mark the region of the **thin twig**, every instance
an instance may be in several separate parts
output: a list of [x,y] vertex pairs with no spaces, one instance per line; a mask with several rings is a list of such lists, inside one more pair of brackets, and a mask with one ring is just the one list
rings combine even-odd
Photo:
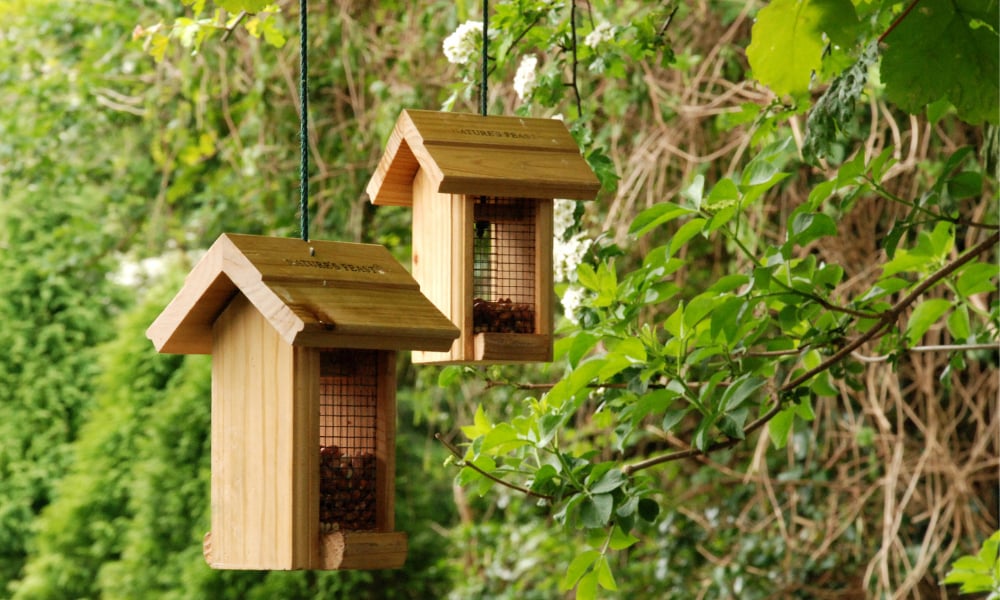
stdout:
[[249,14],[245,10],[240,12],[232,23],[226,27],[224,33],[222,37],[223,42],[227,41],[233,32],[239,25],[244,18]]
[[1000,225],[980,222],[966,219],[959,217],[952,217],[937,213],[934,211],[902,198],[890,192],[882,185],[869,177],[865,179],[871,184],[878,195],[886,199],[908,207],[912,210],[923,213],[935,219],[949,222],[956,225],[989,230],[1000,230]]
[[576,24],[576,0],[571,0],[571,20],[572,52],[572,75],[571,82],[568,84],[573,90],[575,97],[577,112],[577,118],[582,118],[582,101],[579,89],[577,73],[578,71],[577,37]]
[[901,13],[878,39],[878,43],[881,44],[885,39],[916,6],[920,0],[913,0],[913,2]]
[[[971,248],[954,260],[941,268],[919,284],[907,295],[890,308],[882,313],[877,324],[850,343],[844,346],[820,364],[781,386],[778,391],[774,405],[767,413],[742,429],[744,436],[763,426],[782,410],[784,403],[782,396],[798,387],[816,375],[827,370],[845,358],[862,345],[878,336],[892,324],[906,308],[928,289],[965,264],[1000,241],[1000,232],[996,232]],[[702,450],[691,448],[649,458],[623,467],[622,472],[627,475],[646,468],[715,451],[733,446],[743,440],[739,438],[731,438],[713,443]]]
[[[984,343],[982,344],[935,345],[917,346],[903,350],[904,353],[915,352],[959,352],[979,350],[996,350],[1000,351],[1000,344],[995,343],[989,344]],[[862,362],[869,363],[878,363],[888,361],[892,356],[892,354],[871,356],[861,354],[854,352],[852,357]]]
[[526,495],[546,500],[550,502],[554,500],[553,496],[548,495],[535,492],[527,488],[513,484],[483,470],[471,462],[464,460],[463,456],[459,449],[446,440],[440,433],[435,433],[435,438],[441,442],[457,459],[459,466],[470,468],[487,478],[499,484],[522,493]]

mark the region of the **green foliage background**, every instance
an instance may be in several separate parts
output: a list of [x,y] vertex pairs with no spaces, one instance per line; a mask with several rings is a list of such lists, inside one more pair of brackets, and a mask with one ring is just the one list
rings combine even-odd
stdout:
[[[908,2],[836,0],[714,1],[688,3],[495,1],[491,112],[540,116],[563,115],[605,187],[598,201],[576,211],[578,226],[598,239],[571,282],[588,293],[577,325],[561,318],[556,364],[527,367],[419,369],[400,359],[397,518],[411,536],[407,566],[393,572],[223,572],[207,569],[200,552],[208,517],[209,359],[157,355],[143,333],[204,249],[223,231],[297,236],[297,3],[136,1],[1,0],[0,71],[0,598],[546,598],[599,593],[615,597],[815,597],[820,593],[886,596],[935,592],[953,554],[975,549],[997,526],[997,352],[979,349],[925,357],[905,350],[923,344],[995,344],[998,337],[996,244],[903,310],[863,352],[891,356],[885,364],[848,360],[785,390],[782,386],[870,329],[874,318],[997,227],[997,2],[928,0],[907,16]],[[383,243],[407,263],[410,224],[405,210],[371,208],[363,191],[397,115],[406,107],[476,111],[476,65],[450,66],[441,54],[442,40],[481,8],[473,1],[343,2],[310,3],[312,237]],[[509,83],[526,53],[542,58],[533,94],[520,100]],[[713,453],[638,469],[640,461],[691,447]],[[481,467],[457,469],[435,432],[463,445],[464,460]],[[603,20],[615,27],[613,38],[591,45],[580,43]],[[550,498],[541,502],[484,477],[482,471]],[[927,469],[927,447],[950,459]]]

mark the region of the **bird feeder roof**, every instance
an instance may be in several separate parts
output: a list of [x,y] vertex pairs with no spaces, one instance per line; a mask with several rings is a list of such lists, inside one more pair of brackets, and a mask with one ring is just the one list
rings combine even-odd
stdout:
[[383,246],[377,245],[229,234],[222,234],[188,275],[182,288],[145,333],[159,352],[182,354],[211,354],[213,325],[233,297],[242,293],[290,346],[446,351],[460,332],[419,290],[419,285]]
[[366,189],[373,204],[411,206],[414,177],[419,168],[426,172],[439,193],[501,197],[594,199],[601,185],[580,153],[579,147],[564,124],[560,120],[464,114],[405,109],[397,121],[378,166]]

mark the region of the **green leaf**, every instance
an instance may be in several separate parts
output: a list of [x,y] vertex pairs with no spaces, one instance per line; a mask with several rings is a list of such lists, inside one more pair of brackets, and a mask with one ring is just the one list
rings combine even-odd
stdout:
[[658,504],[654,500],[647,498],[643,498],[639,500],[638,510],[639,516],[644,520],[648,522],[654,522],[659,514],[660,508]]
[[[887,97],[909,113],[920,113],[927,104],[944,99],[955,105],[959,118],[971,124],[1000,123],[1000,66],[998,62],[996,25],[1000,20],[998,3],[979,0],[922,0],[916,9],[910,12],[886,38],[880,70]],[[977,26],[977,21],[990,26]]]
[[464,367],[458,366],[446,366],[440,371],[437,382],[437,385],[442,388],[447,388],[459,381],[464,370]]
[[706,219],[698,217],[690,220],[679,228],[675,234],[671,238],[669,250],[671,255],[675,255],[678,251],[685,244],[692,238],[703,231]]
[[[853,65],[846,69],[834,79],[828,88],[816,102],[811,110],[806,123],[806,136],[803,142],[803,153],[807,158],[828,156],[832,153],[839,134],[854,117],[856,107],[868,80],[868,73],[878,57],[878,45],[876,41],[872,41]],[[820,204],[813,195],[827,197],[832,187],[819,192],[821,184],[810,193],[809,204],[814,210]],[[834,182],[824,182],[832,185]]]
[[630,533],[625,532],[621,527],[617,526],[613,529],[609,544],[609,547],[613,550],[622,550],[630,547],[641,540]]
[[669,389],[655,389],[644,394],[631,406],[628,414],[634,425],[637,425],[650,414],[658,414],[664,412],[675,400],[680,395],[676,391]]
[[583,577],[580,580],[576,590],[576,600],[594,600],[597,594],[598,576],[597,571],[590,571]]
[[969,265],[963,268],[956,282],[956,288],[959,294],[963,297],[967,297],[974,294],[991,292],[997,290],[996,278],[1000,276],[1000,265],[977,262]]
[[612,468],[601,476],[599,480],[588,485],[588,491],[594,494],[604,494],[619,488],[627,482],[626,477],[622,474],[621,470]]
[[967,307],[962,305],[957,307],[949,316],[946,323],[949,334],[957,341],[964,341],[970,336],[971,332],[970,320]]
[[464,434],[471,440],[487,434],[492,429],[492,425],[486,416],[482,405],[479,405],[474,416],[474,424],[469,426],[464,426],[461,428]]
[[804,246],[810,242],[824,236],[835,236],[837,233],[837,226],[833,219],[828,215],[821,213],[807,213],[799,213],[794,216],[791,227],[791,235],[789,240],[800,246]]
[[581,285],[593,291],[598,291],[600,287],[600,281],[596,272],[591,265],[582,262],[577,269],[577,276]]
[[601,554],[595,550],[588,550],[574,557],[559,584],[560,591],[567,591],[573,588],[594,563]]
[[755,78],[769,87],[778,95],[799,95],[808,92],[812,75],[820,70],[824,51],[827,43],[822,35],[849,44],[858,24],[852,0],[775,0],[759,12],[751,33],[751,42],[746,51]]
[[664,431],[671,431],[685,416],[689,410],[689,408],[680,409],[667,411],[664,416],[661,426]]
[[727,177],[718,181],[709,194],[704,203],[703,208],[716,211],[734,206],[739,201],[740,193],[736,183],[731,179]]
[[909,319],[906,334],[907,341],[910,346],[918,345],[923,336],[927,331],[951,306],[951,302],[944,299],[929,299],[917,305]]
[[789,438],[791,433],[796,411],[796,407],[793,406],[782,410],[775,415],[768,424],[769,435],[773,444],[776,449],[781,449],[785,447]]
[[275,0],[215,0],[215,3],[224,9],[230,12],[236,12],[245,11],[248,13],[256,13],[261,11]]
[[584,527],[593,528],[598,528],[605,527],[610,519],[613,506],[613,497],[609,492],[590,495],[582,502],[580,511],[581,523]]
[[655,205],[641,212],[633,221],[629,230],[629,234],[640,237],[660,226],[676,218],[696,212],[689,208],[684,207],[668,202],[663,202]]
[[726,390],[722,397],[720,406],[722,411],[731,411],[737,409],[761,387],[766,383],[766,379],[749,373],[743,375],[734,381]]
[[616,591],[618,588],[606,556],[602,555],[596,562],[595,570],[597,574],[597,580],[601,587],[610,591]]

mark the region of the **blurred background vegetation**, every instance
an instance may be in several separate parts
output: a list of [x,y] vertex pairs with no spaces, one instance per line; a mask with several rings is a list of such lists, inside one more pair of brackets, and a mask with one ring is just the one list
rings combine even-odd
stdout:
[[[495,414],[513,414],[525,391],[469,378],[438,387],[439,368],[416,368],[400,358],[397,521],[411,536],[406,568],[379,572],[230,572],[209,570],[200,551],[209,511],[209,358],[157,355],[143,333],[205,248],[222,232],[298,235],[298,83],[297,4],[285,1],[269,26],[290,41],[277,47],[238,29],[225,40],[211,36],[196,51],[173,43],[157,63],[133,31],[192,14],[176,0],[0,0],[0,286],[0,596],[22,599],[99,598],[553,598],[581,535],[556,526],[530,499],[500,487],[484,495],[452,485],[456,471],[434,433],[453,436],[481,403]],[[641,542],[613,559],[620,597],[842,597],[948,595],[938,584],[952,556],[971,551],[998,526],[997,356],[987,351],[967,354],[959,370],[947,354],[921,353],[865,365],[837,384],[837,395],[815,405],[816,420],[796,431],[786,450],[769,452],[757,441],[653,471],[662,512],[656,522],[636,532]],[[762,122],[757,117],[775,98],[747,78],[746,50],[758,1],[705,0],[680,4],[584,2],[578,5],[622,26],[642,17],[661,24],[670,48],[610,61],[580,84],[589,148],[599,148],[620,180],[584,209],[582,227],[622,248],[619,265],[637,264],[650,238],[629,239],[628,226],[640,211],[679,194],[698,174],[711,183],[745,164],[759,145],[780,135],[801,136],[802,115]],[[462,71],[443,57],[441,42],[467,18],[480,18],[476,1],[331,1],[310,3],[312,238],[382,243],[409,265],[409,214],[401,208],[372,208],[363,190],[402,108],[478,110]],[[842,148],[829,150],[835,161],[861,143],[872,156],[893,145],[899,160],[890,187],[902,197],[916,197],[959,146],[996,153],[987,131],[946,116],[909,115],[874,94],[848,125]],[[825,240],[812,250],[829,263],[865,265],[880,246],[870,223],[884,223],[898,206],[874,197],[840,222],[842,238]],[[748,217],[761,239],[773,244],[785,219],[823,175],[791,154],[785,167],[803,174],[769,194],[766,204]],[[524,107],[511,85],[515,63],[498,66],[490,97],[491,112],[573,116],[574,98]],[[683,275],[697,284],[723,275],[738,258],[721,243],[703,241],[686,247],[700,267]],[[564,370],[562,364],[491,369],[488,380],[552,382]],[[982,194],[964,201],[960,214],[996,223],[995,182],[988,168]],[[600,440],[600,424],[581,419],[567,427],[589,441]]]

